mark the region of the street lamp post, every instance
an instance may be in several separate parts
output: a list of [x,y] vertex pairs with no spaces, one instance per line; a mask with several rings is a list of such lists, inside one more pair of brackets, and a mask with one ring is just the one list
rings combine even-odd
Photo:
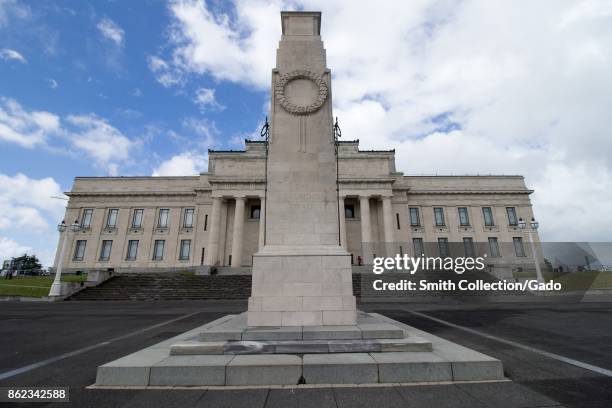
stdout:
[[537,279],[539,283],[544,283],[544,279],[541,271],[539,261],[538,261],[536,249],[532,234],[535,230],[536,232],[540,224],[532,217],[529,227],[531,228],[527,228],[527,223],[521,218],[519,218],[519,228],[522,230],[526,230],[528,235],[531,249],[535,264],[536,269],[536,273]]
[[80,226],[77,219],[71,226],[70,224],[70,231],[63,220],[57,227],[58,231],[63,235],[61,248],[54,280],[49,292],[49,297],[57,297],[61,296],[61,275],[63,266],[63,262],[68,240],[69,231],[76,233],[80,230]]

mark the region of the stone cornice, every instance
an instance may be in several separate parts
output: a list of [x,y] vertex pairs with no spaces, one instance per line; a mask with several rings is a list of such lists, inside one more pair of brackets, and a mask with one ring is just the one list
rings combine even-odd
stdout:
[[342,184],[349,184],[372,183],[394,183],[396,180],[396,178],[388,177],[382,177],[360,178],[346,178],[340,177],[338,181]]
[[463,194],[476,195],[484,195],[482,194],[490,195],[505,194],[503,195],[514,194],[523,194],[528,195],[534,192],[534,190],[410,190],[409,193],[411,195],[459,195]]
[[107,191],[85,192],[79,191],[65,192],[64,194],[70,197],[90,197],[113,196],[196,196],[195,188],[193,191]]
[[217,176],[209,177],[208,181],[211,185],[226,184],[240,184],[244,183],[249,184],[254,184],[265,183],[266,179],[262,177],[239,177]]

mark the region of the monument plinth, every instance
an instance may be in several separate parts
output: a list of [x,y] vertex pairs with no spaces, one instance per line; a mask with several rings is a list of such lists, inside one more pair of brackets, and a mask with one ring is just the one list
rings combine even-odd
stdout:
[[354,325],[356,321],[356,306],[352,288],[350,256],[340,245],[336,158],[333,134],[333,120],[331,98],[331,74],[326,65],[326,55],[320,35],[321,14],[317,12],[282,12],[282,36],[277,53],[277,66],[272,73],[270,137],[268,143],[265,236],[264,246],[253,258],[252,296],[249,300],[248,326]]

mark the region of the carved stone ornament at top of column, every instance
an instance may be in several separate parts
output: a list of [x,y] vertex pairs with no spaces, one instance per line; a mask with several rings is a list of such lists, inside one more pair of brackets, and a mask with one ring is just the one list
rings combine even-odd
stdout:
[[[327,98],[328,92],[327,85],[321,75],[305,70],[297,70],[281,75],[277,81],[275,87],[275,93],[278,101],[283,108],[288,112],[297,115],[305,115],[317,111],[323,104]],[[292,103],[285,93],[285,89],[288,83],[297,79],[306,79],[312,81],[318,88],[318,93],[312,101],[308,104],[304,105]]]

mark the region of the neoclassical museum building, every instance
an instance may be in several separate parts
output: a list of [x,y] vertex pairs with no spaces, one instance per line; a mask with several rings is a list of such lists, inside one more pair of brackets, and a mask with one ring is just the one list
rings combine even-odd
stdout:
[[[251,257],[263,243],[265,231],[266,141],[247,141],[243,151],[209,151],[209,172],[187,177],[77,177],[74,182],[65,216],[67,222],[77,220],[82,229],[71,235],[64,261],[66,270],[83,271],[113,268],[114,272],[141,272],[198,270],[202,266],[250,267]],[[522,176],[408,176],[396,171],[394,151],[360,151],[358,141],[344,141],[338,145],[339,189],[339,206],[344,209],[339,225],[345,247],[353,257],[353,263],[366,262],[387,243],[408,254],[420,253],[428,243],[436,244],[444,255],[445,244],[462,243],[468,248],[473,243],[487,243],[490,247],[489,262],[518,264],[530,254],[524,233],[518,226],[519,218],[530,220],[533,216],[530,194]],[[293,208],[296,213],[308,211],[308,206]]]
[[[236,151],[209,150],[208,171],[198,175],[181,177],[77,177],[70,192],[65,217],[67,225],[76,221],[81,227],[76,233],[67,229],[68,238],[63,261],[64,271],[111,270],[115,272],[167,272],[190,271],[205,273],[213,266],[221,273],[249,273],[253,254],[264,246],[266,235],[267,146],[274,141],[264,139],[256,141],[246,140],[244,150]],[[472,256],[475,246],[485,249],[489,264],[501,270],[507,265],[528,264],[531,253],[526,232],[519,227],[519,219],[530,221],[533,217],[530,193],[522,176],[422,176],[406,175],[396,170],[395,152],[391,150],[360,150],[358,141],[338,141],[334,147],[334,135],[330,134],[329,149],[337,149],[337,193],[338,209],[336,237],[351,256],[353,265],[368,265],[374,256],[402,254],[436,256]],[[272,73],[270,129],[274,131],[276,111],[292,111],[287,97],[301,102],[310,97],[331,97],[331,76],[328,69],[323,75],[290,77],[275,69]],[[305,197],[305,201],[292,203],[284,217],[307,219],[313,197]],[[295,138],[298,153],[310,149],[300,129],[287,129],[287,137]],[[295,23],[295,33],[286,33],[285,19],[292,15],[286,12],[283,16],[283,37],[292,42],[304,28]],[[303,87],[310,93],[316,87],[312,96],[295,94],[297,87],[292,79],[313,84]],[[57,267],[60,255],[59,244],[55,262]],[[319,37],[319,26],[315,26],[314,35]],[[320,25],[320,14],[313,20]],[[328,117],[333,118],[330,102]],[[306,27],[312,37],[312,27]]]

